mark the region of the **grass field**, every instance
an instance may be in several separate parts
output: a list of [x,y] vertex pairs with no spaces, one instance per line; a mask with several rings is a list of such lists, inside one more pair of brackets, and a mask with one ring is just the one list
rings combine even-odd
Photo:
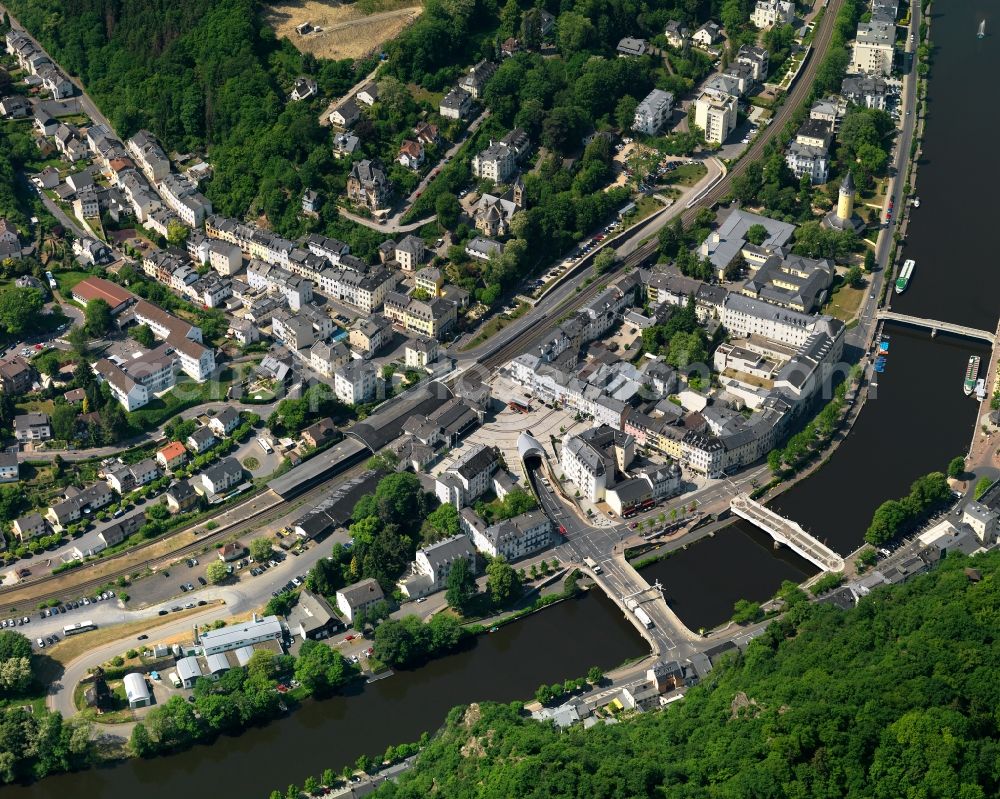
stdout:
[[665,182],[667,185],[676,186],[693,186],[707,174],[707,168],[701,163],[696,162],[692,164],[685,164],[670,172]]
[[[266,18],[279,37],[286,37],[300,50],[321,57],[334,59],[361,58],[377,50],[386,41],[396,36],[423,11],[418,0],[361,0],[355,5],[342,5],[336,2],[322,2],[318,0],[290,0],[290,2],[269,4]],[[302,36],[295,29],[305,21],[322,30]]]
[[835,289],[824,311],[846,323],[857,315],[859,307],[865,296],[867,289],[867,284],[861,288],[853,288],[841,282]]
[[82,271],[71,270],[69,271],[55,272],[54,275],[60,292],[66,300],[70,300],[72,290],[75,285],[91,275]]

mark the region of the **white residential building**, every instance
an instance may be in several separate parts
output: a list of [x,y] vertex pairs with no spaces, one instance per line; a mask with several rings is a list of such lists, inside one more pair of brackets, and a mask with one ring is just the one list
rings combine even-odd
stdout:
[[370,577],[336,591],[336,605],[348,622],[353,622],[355,617],[362,612],[366,612],[374,605],[384,600],[384,594],[378,582]]
[[197,184],[187,176],[169,173],[158,184],[160,194],[170,209],[189,227],[199,227],[212,211],[212,203],[198,191]]
[[476,573],[476,551],[469,537],[463,533],[422,548],[417,551],[415,559],[411,566],[410,575],[399,582],[400,589],[405,596],[412,598],[426,595],[441,590],[446,587],[449,575],[457,562],[464,560],[468,565],[470,575]]
[[777,25],[791,24],[794,20],[795,4],[787,0],[757,0],[755,7],[751,15],[751,22],[757,29],[762,29]]
[[803,144],[797,141],[792,141],[786,151],[786,163],[796,178],[800,178],[804,175],[808,175],[812,184],[822,184],[828,181],[828,158],[827,151],[823,148],[812,145]]
[[488,527],[479,525],[473,527],[472,536],[476,549],[492,557],[502,557],[509,562],[513,562],[546,548],[552,543],[552,522],[543,511],[532,511],[497,523]]
[[239,272],[242,268],[242,252],[237,245],[219,240],[211,240],[207,242],[208,256],[208,262],[217,273],[223,276],[231,276]]
[[754,80],[762,82],[766,79],[769,71],[769,51],[762,47],[745,44],[740,47],[736,59],[737,63],[748,65],[751,68]]
[[652,136],[657,134],[669,119],[673,110],[674,97],[672,93],[654,88],[636,107],[632,130]]
[[473,501],[490,489],[492,476],[499,467],[499,460],[496,453],[493,449],[482,444],[477,444],[472,446],[436,478],[435,494],[442,503],[450,503],[459,509]]
[[375,366],[365,361],[353,361],[335,370],[334,375],[334,392],[337,399],[348,405],[355,405],[370,401],[375,397],[377,379]]
[[696,100],[695,124],[704,131],[706,142],[723,143],[735,127],[737,122],[737,98],[727,94],[718,94],[705,92]]
[[848,72],[887,76],[891,75],[894,59],[895,24],[888,22],[874,21],[859,24],[855,41],[852,50],[851,62],[848,68]]

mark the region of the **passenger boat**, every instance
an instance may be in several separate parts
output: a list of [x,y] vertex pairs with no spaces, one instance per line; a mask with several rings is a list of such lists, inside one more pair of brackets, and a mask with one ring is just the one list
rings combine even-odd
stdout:
[[972,355],[969,359],[963,387],[965,395],[971,395],[976,387],[980,363],[980,356]]
[[976,382],[975,392],[976,398],[979,402],[983,402],[986,397],[986,390],[985,381],[983,378],[979,378]]
[[977,34],[977,38],[982,39],[985,37],[985,29],[986,21],[984,18],[980,23]]
[[902,294],[907,288],[915,267],[915,261],[911,259],[907,259],[904,263],[896,282],[895,289],[896,294]]

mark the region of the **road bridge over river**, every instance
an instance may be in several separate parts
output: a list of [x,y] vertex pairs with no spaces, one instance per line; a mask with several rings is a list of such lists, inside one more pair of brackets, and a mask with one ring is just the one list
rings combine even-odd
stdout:
[[785,545],[824,571],[835,572],[843,571],[845,564],[841,557],[804,530],[796,523],[781,516],[753,500],[749,496],[740,494],[731,501],[731,509],[738,516],[748,521],[768,533],[776,541]]

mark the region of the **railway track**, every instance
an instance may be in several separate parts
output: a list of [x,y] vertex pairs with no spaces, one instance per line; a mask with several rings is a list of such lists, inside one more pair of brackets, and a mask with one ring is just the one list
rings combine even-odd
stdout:
[[[200,537],[167,553],[105,573],[101,577],[77,582],[67,579],[68,573],[47,575],[3,594],[2,603],[12,613],[16,603],[23,613],[27,606],[78,595],[85,595],[122,577],[163,562],[178,559],[202,550],[229,536],[237,535],[260,526],[323,495],[328,481],[324,481],[296,498],[294,505],[285,502],[270,490],[258,495],[253,501],[266,500],[266,506],[254,510],[242,521],[232,526]],[[814,39],[814,45],[808,62],[769,126],[721,181],[709,190],[680,216],[684,225],[689,226],[701,208],[711,207],[728,195],[734,179],[742,175],[751,164],[760,158],[768,144],[778,135],[810,92],[818,68],[826,55],[832,38],[835,20],[844,0],[830,0]],[[481,360],[481,366],[492,369],[537,346],[549,334],[550,326],[538,325]],[[607,285],[607,280],[596,280],[557,305],[548,315],[557,320],[592,300]],[[618,264],[615,273],[640,266],[656,256],[658,244],[655,238],[642,245]],[[346,479],[363,470],[363,466],[356,466],[335,477]],[[121,554],[121,558],[141,552],[141,547]],[[264,516],[279,509],[279,515],[267,520]],[[189,529],[172,534],[177,538],[193,531]],[[153,541],[142,547],[150,547],[159,542]]]
[[[815,36],[808,62],[780,108],[763,134],[759,136],[739,161],[730,169],[725,177],[710,189],[682,214],[681,219],[686,228],[691,225],[700,209],[710,208],[728,195],[734,179],[740,176],[761,157],[769,143],[776,138],[811,91],[816,72],[826,55],[832,38],[835,20],[844,0],[830,0]],[[548,324],[529,330],[482,360],[481,364],[491,370],[524,352],[531,350],[541,342],[552,328]],[[557,320],[566,314],[576,310],[597,296],[613,275],[608,273],[603,280],[596,280],[556,306],[548,315]],[[658,240],[654,238],[639,247],[617,265],[615,272],[638,267],[655,257],[658,251]]]
[[[286,501],[269,489],[230,510],[236,510],[248,505],[246,517],[235,524],[197,537],[182,545],[180,540],[206,524],[205,520],[172,534],[179,545],[176,549],[138,562],[134,561],[105,573],[97,578],[75,581],[70,578],[85,573],[87,566],[82,566],[80,570],[55,574],[49,574],[0,594],[5,614],[33,609],[43,603],[89,595],[121,577],[126,577],[156,565],[180,559],[200,552],[227,538],[254,530],[283,516],[291,511],[320,499],[329,489],[327,479],[290,501]],[[113,563],[115,559],[126,560],[157,544],[162,543],[162,539],[156,539],[102,562]],[[339,479],[349,479],[365,470],[362,464],[334,476]],[[267,504],[251,511],[250,504],[263,501]]]

